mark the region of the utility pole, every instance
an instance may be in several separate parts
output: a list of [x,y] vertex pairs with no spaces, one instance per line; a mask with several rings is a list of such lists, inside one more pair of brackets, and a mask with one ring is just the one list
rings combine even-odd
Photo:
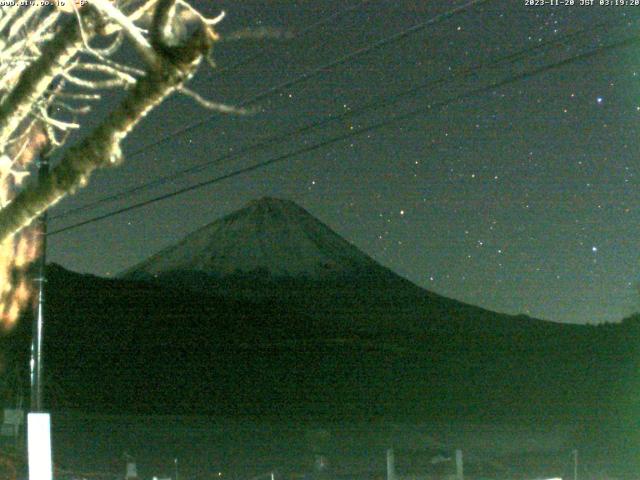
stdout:
[[389,448],[386,453],[387,467],[387,480],[396,480],[395,463],[395,456],[393,448]]
[[[43,355],[42,351],[43,341],[43,333],[45,298],[44,288],[46,281],[47,211],[44,211],[37,220],[37,232],[40,244],[36,279],[38,294],[36,309],[32,325],[32,339],[30,364],[31,382],[31,412],[41,412],[43,408],[42,397],[42,369]],[[38,161],[38,176],[41,180],[49,174],[49,162],[46,154],[41,154]]]
[[[38,298],[32,325],[32,337],[30,367],[30,412],[27,419],[28,460],[29,468],[29,480],[52,480],[51,428],[50,415],[43,411],[43,381],[42,377],[43,367],[43,336],[45,297],[44,290],[46,279],[46,250],[47,214],[45,210],[38,219],[37,225],[40,244],[40,253],[37,269]],[[46,151],[39,155],[38,166],[38,174],[40,181],[49,174],[49,164]]]
[[461,449],[456,449],[455,453],[456,469],[456,477],[455,475],[456,480],[464,480],[463,459],[463,453]]

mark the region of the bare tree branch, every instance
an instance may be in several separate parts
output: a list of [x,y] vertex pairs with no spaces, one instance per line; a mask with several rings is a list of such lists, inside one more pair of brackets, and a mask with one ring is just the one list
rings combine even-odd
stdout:
[[138,27],[120,10],[108,0],[89,0],[91,4],[95,6],[98,10],[121,27],[127,37],[129,37],[137,51],[138,51],[148,66],[153,68],[157,68],[158,59],[154,50],[151,46]]
[[[66,65],[80,49],[82,42],[79,28],[75,19],[69,19],[58,35],[44,46],[40,57],[22,72],[16,85],[0,104],[0,150],[30,112],[32,107],[45,92],[56,76],[63,72]],[[87,17],[94,26],[97,21],[95,14],[88,13]]]
[[[122,160],[120,143],[148,112],[192,77],[204,56],[209,52],[215,34],[204,22],[186,41],[177,45],[169,45],[167,41],[173,27],[175,7],[175,0],[158,0],[151,28],[151,44],[158,59],[157,67],[149,69],[146,75],[138,79],[122,102],[103,121],[100,125],[76,145],[69,148],[47,177],[29,185],[12,200],[6,208],[0,210],[0,242],[26,226],[43,211],[69,193],[86,184],[92,172],[97,169],[117,164]],[[77,27],[72,30],[76,38],[74,46],[80,41]]]
[[292,39],[294,36],[292,32],[288,30],[278,28],[266,27],[261,27],[257,28],[249,28],[236,31],[222,36],[221,41],[225,42],[234,41],[259,40],[268,38],[273,39]]
[[193,99],[198,104],[207,109],[219,112],[225,114],[231,114],[246,115],[254,112],[247,109],[212,101],[204,98],[198,93],[186,87],[182,86],[177,90],[181,93]]

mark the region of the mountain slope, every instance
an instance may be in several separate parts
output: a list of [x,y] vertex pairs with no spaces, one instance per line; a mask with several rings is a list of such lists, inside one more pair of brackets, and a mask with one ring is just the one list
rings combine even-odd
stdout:
[[[498,330],[519,328],[541,323],[530,318],[502,315],[449,299],[420,288],[381,265],[340,236],[301,207],[290,201],[265,197],[251,202],[247,206],[188,235],[182,241],[159,252],[123,273],[121,279],[150,281],[240,300],[257,301],[271,301],[286,305],[287,311],[312,314],[326,325],[327,330],[354,331],[365,334],[378,333],[406,333],[423,334],[433,328],[454,330],[463,329],[485,330],[486,322],[500,325]],[[564,328],[560,325],[545,325],[545,331]]]
[[[591,418],[606,405],[614,373],[628,363],[628,352],[611,343],[599,345],[603,338],[595,327],[548,324],[486,313],[481,331],[474,326],[474,317],[444,310],[439,315],[453,320],[449,328],[432,328],[420,334],[388,330],[365,334],[334,322],[332,313],[291,309],[289,304],[270,301],[248,302],[175,288],[159,283],[105,279],[71,272],[50,265],[47,286],[47,322],[45,328],[47,402],[54,410],[71,409],[105,412],[203,413],[230,416],[267,416],[334,419],[384,417],[394,419],[467,418],[487,421],[510,419],[547,421],[584,415]],[[29,321],[25,319],[9,341],[22,345],[15,360],[27,366]]]
[[274,276],[321,278],[328,275],[349,275],[373,269],[381,272],[385,270],[373,260],[312,216],[294,202],[266,197],[249,203],[246,207],[208,225],[189,235],[178,244],[165,249],[124,273],[123,278],[144,278],[179,271],[201,272],[213,276],[221,276],[262,271]]

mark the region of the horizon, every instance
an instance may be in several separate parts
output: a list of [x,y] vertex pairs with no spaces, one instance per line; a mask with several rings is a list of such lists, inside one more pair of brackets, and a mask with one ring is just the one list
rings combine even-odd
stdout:
[[[485,85],[587,52],[633,35],[640,19],[640,9],[599,7],[529,8],[513,1],[497,7],[490,2],[416,32],[405,39],[326,70],[312,80],[291,86],[262,100],[250,115],[216,115],[208,122],[152,148],[144,147],[210,114],[185,96],[171,97],[130,134],[123,146],[124,162],[119,168],[96,173],[89,186],[51,208],[52,231],[203,181],[227,175],[318,142],[387,121],[385,126],[195,190],[50,237],[49,257],[74,270],[104,275],[118,272],[203,225],[263,195],[293,199],[382,264],[426,289],[492,310],[575,323],[617,321],[640,307],[637,237],[640,211],[637,207],[640,167],[635,160],[640,136],[636,131],[640,67],[632,45],[588,56],[489,90]],[[348,2],[329,0],[318,5],[295,1],[278,3],[277,8],[260,0],[207,2],[195,0],[195,7],[214,17],[221,8],[229,13],[218,29],[224,34],[262,26],[302,32],[313,20],[348,10],[334,21],[299,37],[227,42],[217,45],[214,56],[223,73],[202,69],[192,82],[192,89],[233,106],[288,80],[446,11],[451,2]],[[276,145],[203,167],[204,163],[313,122],[359,110],[364,106],[426,83],[433,82],[432,88],[418,90],[392,107],[373,109],[300,135],[286,136]],[[163,183],[62,219],[54,217],[167,175]],[[391,122],[415,107],[435,107],[405,121]],[[231,68],[239,59],[256,57],[250,64]],[[493,66],[493,58],[510,58]]]
[[558,323],[597,325],[608,323],[620,323],[625,319],[635,315],[639,311],[633,311],[615,320],[590,320],[579,322],[562,321],[551,318],[535,317],[529,313],[521,312],[493,310],[481,304],[472,304],[460,298],[450,297],[429,288],[429,285],[421,285],[410,278],[393,269],[391,266],[382,264],[368,252],[356,244],[350,239],[340,236],[332,226],[327,224],[317,217],[303,205],[290,198],[267,196],[252,198],[235,210],[225,213],[179,238],[171,243],[162,246],[158,249],[120,271],[112,274],[98,274],[91,272],[76,271],[61,264],[62,267],[77,273],[90,274],[109,279],[117,279],[128,271],[167,249],[174,247],[195,233],[240,212],[248,209],[254,205],[266,203],[273,201],[292,204],[303,210],[314,219],[329,227],[332,231],[355,247],[378,264],[404,279],[425,290],[430,291],[459,302],[465,303],[497,313],[514,316],[525,316],[537,320]]

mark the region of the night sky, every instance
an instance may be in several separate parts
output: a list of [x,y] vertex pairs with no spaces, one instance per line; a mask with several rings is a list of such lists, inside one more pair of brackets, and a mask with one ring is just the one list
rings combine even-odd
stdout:
[[[640,308],[640,240],[639,140],[640,104],[640,43],[634,43],[478,94],[391,125],[190,193],[50,237],[48,259],[76,271],[112,276],[254,198],[268,195],[294,200],[374,258],[419,285],[440,294],[501,312],[522,313],[554,321],[588,323],[618,320]],[[274,148],[262,150],[78,215],[51,221],[52,230],[200,181],[384,120],[412,109],[433,104],[535,68],[639,34],[640,7],[525,6],[525,0],[492,0],[330,70],[258,102],[259,112],[249,116],[214,116],[209,122],[156,147],[128,156],[121,167],[96,174],[88,187],[52,209],[53,216],[121,190],[217,157],[264,138],[408,89],[429,80],[451,75],[447,81],[423,90],[392,107],[338,121],[310,135],[293,137]],[[353,4],[356,8],[302,37],[218,43],[213,56],[222,68],[262,52],[261,58],[221,74],[204,66],[190,86],[208,98],[236,105],[264,90],[466,2],[462,1],[370,0],[274,1],[199,1],[193,4],[211,17],[224,8],[228,15],[219,28],[222,35],[265,26],[295,32]],[[210,113],[186,97],[175,97],[156,109],[124,143],[125,156]],[[478,69],[495,58],[574,33],[581,32],[565,41],[493,69]],[[88,128],[116,101],[115,95],[84,122]],[[459,71],[473,67],[478,74],[464,79]]]

